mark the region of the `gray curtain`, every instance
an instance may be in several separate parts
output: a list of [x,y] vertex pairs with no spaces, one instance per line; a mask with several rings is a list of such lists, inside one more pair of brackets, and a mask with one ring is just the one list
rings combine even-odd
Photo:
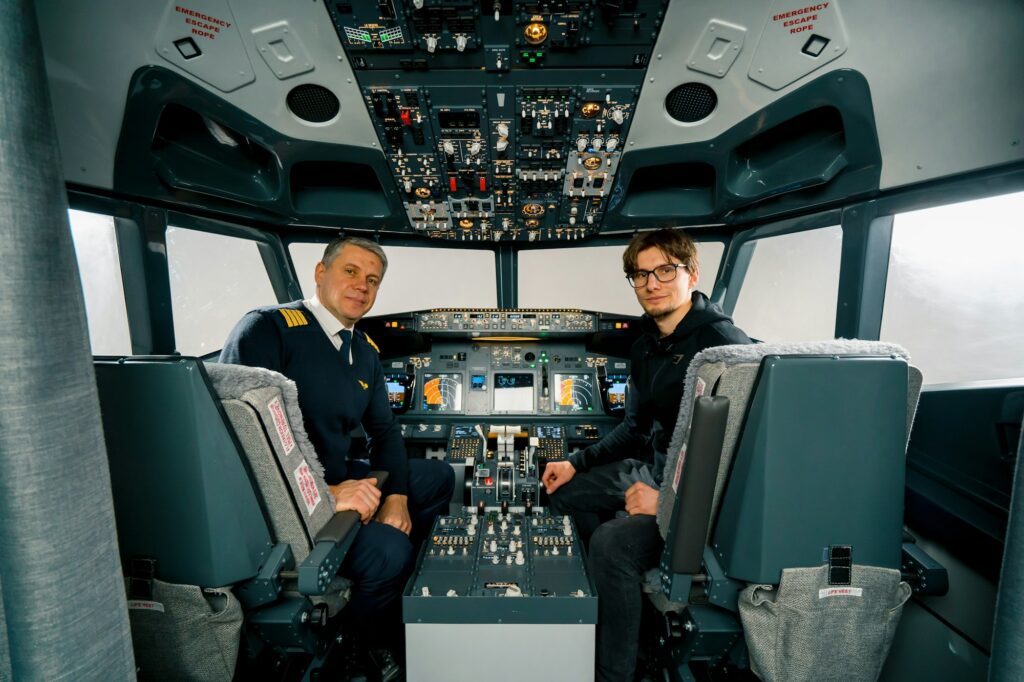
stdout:
[[110,484],[78,272],[68,225],[66,199],[34,8],[30,0],[7,0],[0,4],[0,185],[0,493],[0,614],[4,621],[0,647],[0,679],[37,680],[120,680],[136,678],[117,546]]

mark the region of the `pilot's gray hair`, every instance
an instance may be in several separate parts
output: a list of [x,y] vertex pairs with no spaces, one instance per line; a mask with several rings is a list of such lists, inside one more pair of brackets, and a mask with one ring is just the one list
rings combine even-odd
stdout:
[[378,257],[382,265],[382,278],[386,273],[388,266],[388,260],[382,248],[377,243],[362,237],[338,237],[330,242],[327,246],[321,261],[326,267],[330,266],[332,262],[345,246],[352,245],[366,250]]

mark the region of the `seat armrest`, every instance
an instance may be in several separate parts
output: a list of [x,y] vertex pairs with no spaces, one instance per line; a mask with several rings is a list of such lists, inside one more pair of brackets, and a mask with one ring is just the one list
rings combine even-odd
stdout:
[[[313,549],[298,568],[298,589],[301,594],[309,596],[323,595],[329,587],[348,551],[360,526],[360,514],[354,511],[336,512],[317,534]],[[371,472],[369,476],[377,479],[377,488],[382,487],[388,478],[387,472]]]
[[930,556],[918,544],[905,542],[902,547],[901,571],[903,580],[909,583],[915,595],[942,596],[948,592],[949,581],[947,569]]

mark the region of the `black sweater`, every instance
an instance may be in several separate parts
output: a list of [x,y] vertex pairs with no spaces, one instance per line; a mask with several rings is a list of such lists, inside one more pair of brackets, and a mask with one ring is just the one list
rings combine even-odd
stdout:
[[666,454],[678,414],[687,368],[695,355],[706,348],[723,345],[752,343],[751,339],[699,291],[692,294],[692,307],[669,336],[662,337],[654,320],[645,315],[641,319],[643,334],[633,345],[631,351],[631,372],[624,419],[614,430],[599,442],[570,456],[570,461],[578,471],[585,471],[593,467],[629,458],[639,459],[651,464],[656,482],[661,483]]

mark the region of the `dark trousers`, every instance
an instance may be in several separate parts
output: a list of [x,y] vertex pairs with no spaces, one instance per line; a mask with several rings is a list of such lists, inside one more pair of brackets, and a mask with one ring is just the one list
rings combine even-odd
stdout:
[[[409,459],[408,505],[412,524],[411,537],[390,526],[374,521],[360,527],[339,572],[354,582],[351,600],[343,613],[360,627],[370,640],[379,640],[381,644],[401,630],[401,592],[411,573],[419,546],[438,515],[447,513],[454,486],[454,472],[449,464],[437,460]],[[365,477],[369,469],[367,465],[357,466],[358,462],[351,462],[349,469],[355,479]]]
[[627,473],[643,464],[635,460],[625,460],[576,474],[571,481],[551,495],[551,508],[557,513],[574,515],[582,536],[587,528],[596,526],[589,535],[588,565],[598,593],[599,617],[597,631],[596,679],[600,682],[632,682],[636,665],[642,608],[644,574],[658,564],[664,544],[653,515],[624,516],[624,492],[632,482]]

